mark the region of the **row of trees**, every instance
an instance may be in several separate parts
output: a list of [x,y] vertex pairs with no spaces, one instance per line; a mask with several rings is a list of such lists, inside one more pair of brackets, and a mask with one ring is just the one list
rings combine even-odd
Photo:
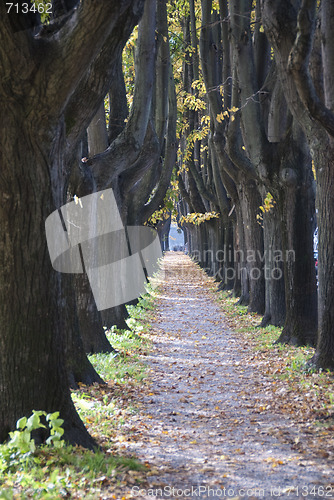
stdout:
[[[320,11],[311,1],[305,1],[295,10],[290,1],[208,0],[124,0],[116,2],[85,0],[53,0],[51,18],[41,17],[33,7],[28,15],[18,7],[9,11],[5,0],[0,1],[0,95],[3,113],[0,138],[1,187],[0,292],[0,440],[4,440],[19,418],[35,409],[61,412],[67,441],[91,447],[95,445],[79,418],[70,398],[69,386],[101,380],[87,359],[86,353],[112,350],[101,325],[124,324],[125,306],[98,312],[86,276],[60,274],[52,268],[46,245],[45,219],[71,199],[112,187],[124,225],[155,224],[162,236],[166,232],[175,195],[179,191],[178,218],[187,236],[190,251],[206,269],[222,280],[221,288],[232,290],[251,311],[263,312],[263,321],[285,326],[280,340],[298,343],[317,343],[316,365],[333,368],[332,305],[333,244],[329,224],[334,207],[331,188],[332,114],[331,80],[330,1],[323,0]],[[316,170],[319,236],[319,319],[317,324],[316,283],[312,246],[315,223],[313,164]],[[137,34],[133,30],[141,18]]]
[[[333,232],[330,227],[331,213],[334,207],[332,189],[332,131],[329,124],[333,118],[333,65],[334,56],[329,20],[333,14],[333,2],[322,0],[320,7],[316,1],[230,0],[196,2],[191,0],[184,7],[182,16],[174,16],[173,22],[186,49],[179,81],[182,104],[179,165],[180,207],[180,221],[185,231],[190,252],[208,272],[222,280],[221,288],[233,291],[250,310],[263,314],[262,324],[271,323],[284,328],[278,341],[318,346],[312,363],[321,368],[334,368],[333,311]],[[317,223],[319,230],[319,296],[317,304],[317,288],[313,246],[313,234]]]
[[[87,359],[86,352],[113,350],[105,337],[102,325],[124,322],[124,311],[121,307],[106,311],[103,319],[96,308],[86,276],[58,273],[52,268],[45,235],[45,220],[53,212],[74,198],[107,188],[113,189],[124,225],[143,225],[161,204],[170,182],[171,172],[176,160],[176,102],[174,82],[170,64],[166,4],[159,0],[86,1],[61,0],[52,2],[52,17],[42,19],[30,1],[30,13],[18,3],[10,7],[2,0],[0,4],[0,57],[1,73],[0,96],[3,105],[0,140],[1,183],[0,302],[1,331],[0,368],[0,440],[4,440],[22,415],[30,415],[33,409],[58,410],[65,422],[65,440],[93,448],[94,443],[78,416],[71,399],[69,387],[81,383],[103,382]],[[127,41],[140,19],[136,51],[133,102],[129,112],[122,66],[122,52]],[[104,102],[109,95],[108,126],[105,119]],[[42,430],[37,439],[45,440]]]

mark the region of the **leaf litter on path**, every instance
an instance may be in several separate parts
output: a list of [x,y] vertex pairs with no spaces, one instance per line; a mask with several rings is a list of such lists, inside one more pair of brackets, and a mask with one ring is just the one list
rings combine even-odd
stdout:
[[[144,395],[138,394],[142,411],[131,417],[128,426],[137,429],[136,439],[121,440],[119,447],[137,456],[149,465],[148,483],[143,486],[127,487],[123,498],[274,498],[334,498],[333,463],[328,460],[328,453],[324,458],[307,453],[307,448],[296,446],[308,437],[296,424],[293,413],[287,414],[278,410],[274,400],[281,397],[273,389],[274,382],[256,367],[256,363],[249,363],[252,355],[242,341],[228,326],[212,290],[213,281],[183,253],[171,252],[164,257],[162,278],[159,286],[158,301],[151,323],[150,337],[153,342],[153,350],[144,358],[150,367],[148,389]],[[295,394],[288,394],[289,399]]]

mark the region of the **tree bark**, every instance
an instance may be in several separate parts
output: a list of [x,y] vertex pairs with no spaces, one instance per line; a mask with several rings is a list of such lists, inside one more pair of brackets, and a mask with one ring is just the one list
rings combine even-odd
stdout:
[[[50,183],[49,156],[49,143],[41,135],[38,123],[22,123],[22,111],[11,104],[6,107],[6,130],[2,130],[1,162],[2,168],[2,197],[4,201],[0,210],[2,233],[0,245],[0,259],[3,264],[0,270],[0,291],[1,297],[0,314],[1,322],[0,385],[0,441],[5,440],[9,431],[15,428],[16,421],[24,415],[30,415],[35,408],[50,412],[59,411],[65,422],[65,440],[92,448],[94,444],[75,411],[68,387],[68,376],[64,362],[64,333],[66,326],[66,304],[64,294],[66,289],[62,275],[55,272],[52,268],[46,245],[44,225],[45,219],[56,207],[53,200],[58,197]],[[26,130],[17,142],[15,130]]]
[[262,227],[259,223],[256,217],[259,211],[259,207],[261,203],[261,198],[256,183],[251,179],[242,183],[239,191],[242,214],[245,231],[245,238],[246,252],[245,259],[247,272],[249,276],[249,292],[250,296],[248,308],[249,312],[256,312],[260,314],[264,314],[265,302],[265,285],[263,263],[262,257],[264,252],[263,241],[263,234]]

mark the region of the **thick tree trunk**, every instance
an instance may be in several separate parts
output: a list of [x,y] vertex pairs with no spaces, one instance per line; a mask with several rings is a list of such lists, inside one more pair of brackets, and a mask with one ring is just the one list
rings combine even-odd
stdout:
[[[223,265],[220,269],[221,284],[219,286],[219,290],[233,290],[235,282],[235,274],[234,251],[234,228],[232,222],[227,221],[227,222],[224,228],[223,258]],[[221,249],[219,249],[219,256],[221,253]]]
[[[315,345],[317,337],[317,295],[315,265],[313,254],[313,221],[315,213],[312,180],[312,174],[310,162],[308,152],[304,155],[300,152],[304,143],[304,138],[300,138],[299,143],[289,149],[288,156],[293,151],[295,170],[287,168],[281,171],[281,179],[284,185],[280,192],[279,208],[281,212],[280,220],[281,224],[282,246],[285,280],[286,316],[283,330],[278,342],[285,342],[297,345]],[[292,165],[290,161],[286,163]]]
[[318,278],[319,282],[318,309],[318,337],[316,353],[312,361],[317,367],[334,369],[334,263],[334,233],[332,225],[334,218],[334,178],[333,174],[334,168],[334,138],[328,139],[328,147],[320,150],[315,154],[315,159],[320,167],[317,171],[317,200],[316,205],[318,209],[317,219],[319,231],[318,250]]
[[106,124],[105,110],[104,105],[104,101],[102,101],[98,110],[87,130],[88,147],[89,157],[102,152],[108,147],[108,136]]
[[[30,415],[35,408],[49,412],[59,411],[65,422],[65,440],[92,448],[94,442],[85,429],[76,412],[70,396],[67,371],[64,365],[64,330],[66,326],[66,303],[63,293],[66,288],[61,275],[53,270],[47,248],[45,233],[45,219],[64,201],[61,186],[50,185],[50,170],[46,159],[52,158],[53,151],[40,133],[44,124],[32,126],[28,122],[21,123],[22,112],[11,109],[7,114],[6,128],[1,129],[1,164],[2,172],[0,217],[2,229],[2,237],[0,243],[0,323],[1,348],[0,353],[0,440],[4,440],[15,426],[16,421],[24,415]],[[52,167],[51,176],[61,171],[61,163]],[[60,147],[55,129],[55,149]],[[25,131],[16,141],[16,130]]]
[[[63,276],[52,268],[46,242],[45,221],[50,214],[66,203],[66,193],[70,173],[64,162],[65,150],[75,156],[84,131],[103,97],[100,84],[112,63],[112,50],[127,39],[122,27],[118,30],[120,18],[131,29],[141,15],[143,0],[123,0],[117,3],[102,1],[97,2],[83,1],[58,32],[58,23],[51,23],[37,38],[25,27],[24,31],[15,34],[5,10],[5,5],[1,3],[0,44],[0,57],[3,73],[10,76],[11,85],[1,84],[0,91],[4,118],[0,124],[1,203],[0,216],[2,231],[0,246],[0,439],[4,440],[19,418],[37,409],[53,412],[58,410],[64,420],[65,438],[68,442],[92,448],[95,444],[77,414],[71,399],[65,362],[64,341],[66,328],[74,328],[66,300],[67,284]],[[100,54],[108,52],[108,58],[99,77],[93,82],[89,79],[94,62]],[[75,95],[75,112],[67,114],[69,101]],[[61,219],[56,233],[65,241]],[[85,87],[79,98],[77,92],[81,84]],[[18,14],[19,21],[28,16]],[[41,442],[44,438],[42,431],[38,437]],[[72,131],[73,143],[68,137]]]
[[[94,300],[90,284],[86,274],[80,274],[75,276],[75,283],[78,318],[84,350],[86,353],[90,354],[102,352],[106,353],[115,351],[109,342],[105,334],[102,321],[101,312],[97,310],[96,304]],[[88,384],[82,380],[86,385]]]
[[120,305],[112,308],[101,311],[102,322],[103,326],[107,327],[109,330],[112,326],[116,326],[119,329],[127,329],[126,318],[128,317],[128,313],[124,304]]
[[276,326],[283,326],[285,320],[286,310],[285,294],[284,275],[283,261],[279,257],[277,260],[276,256],[281,256],[282,248],[279,217],[275,208],[273,208],[270,213],[264,213],[264,253],[266,289],[265,296],[265,312],[260,326],[265,326],[269,324]]
[[168,216],[170,217],[159,222],[157,229],[161,245],[162,252],[169,251],[169,235],[171,223],[171,216]]
[[120,53],[115,63],[115,72],[113,82],[109,94],[109,99],[110,103],[109,110],[109,118],[108,133],[109,143],[111,144],[116,137],[121,133],[125,126],[126,120],[128,116],[128,108],[126,91],[122,63],[122,54]]
[[250,179],[241,183],[239,188],[240,202],[244,227],[245,239],[245,254],[243,258],[245,262],[249,283],[249,312],[256,312],[260,314],[264,314],[265,300],[265,286],[263,264],[263,233],[262,228],[256,217],[259,211],[261,200],[256,183]]
[[[77,338],[75,343],[77,347],[77,359],[72,358],[71,365],[75,367],[75,381],[84,383],[87,385],[94,382],[101,382],[100,378],[97,379],[86,374],[87,363],[81,355],[81,361],[78,353],[87,353],[110,352],[114,350],[110,344],[105,334],[103,327],[101,313],[97,308],[89,282],[86,273],[74,274],[73,280],[76,302],[76,307],[78,319],[78,332],[77,337],[81,336],[82,342]],[[104,104],[101,105],[87,131],[88,141],[89,155],[96,154],[106,149],[107,145],[107,134],[105,117]],[[96,185],[92,176],[88,172],[84,170],[84,163],[81,172],[81,178],[76,180],[76,184],[70,183],[70,194],[67,198],[72,199],[73,195],[81,197],[91,194],[96,191]],[[89,222],[90,230],[95,235],[96,221],[96,213],[91,213]],[[80,366],[82,366],[82,374],[80,374]],[[74,344],[72,340],[70,345]]]
[[[88,359],[86,353],[91,351],[86,349],[83,341],[82,330],[80,326],[80,313],[78,311],[75,290],[73,283],[78,276],[85,276],[83,275],[70,275],[62,274],[63,292],[63,296],[66,297],[66,307],[64,311],[64,320],[65,350],[66,366],[68,373],[69,383],[71,388],[77,388],[79,383],[90,385],[94,383],[104,383]],[[89,316],[87,319],[87,327],[92,324]]]
[[249,278],[247,268],[247,263],[246,259],[247,251],[241,204],[242,203],[236,203],[236,232],[234,248],[235,274],[234,294],[240,298],[237,304],[242,305],[249,305]]

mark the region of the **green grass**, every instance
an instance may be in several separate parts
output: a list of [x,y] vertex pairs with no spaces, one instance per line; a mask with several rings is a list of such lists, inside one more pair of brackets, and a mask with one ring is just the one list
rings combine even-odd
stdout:
[[107,332],[107,336],[112,346],[117,350],[117,354],[113,353],[107,354],[100,353],[87,356],[96,370],[104,380],[109,380],[119,383],[126,383],[131,379],[141,382],[145,378],[146,369],[144,363],[140,360],[140,356],[146,353],[149,348],[149,344],[147,340],[134,332],[126,330],[121,330],[113,329]]
[[97,494],[101,484],[111,480],[124,470],[140,471],[145,467],[133,458],[117,456],[107,453],[87,451],[81,448],[69,446],[57,449],[44,446],[39,448],[37,452],[31,457],[17,470],[6,474],[1,483],[5,486],[1,487],[0,499],[23,499],[29,498],[38,499],[57,499],[62,498],[74,491],[78,498],[93,498],[93,494]]

